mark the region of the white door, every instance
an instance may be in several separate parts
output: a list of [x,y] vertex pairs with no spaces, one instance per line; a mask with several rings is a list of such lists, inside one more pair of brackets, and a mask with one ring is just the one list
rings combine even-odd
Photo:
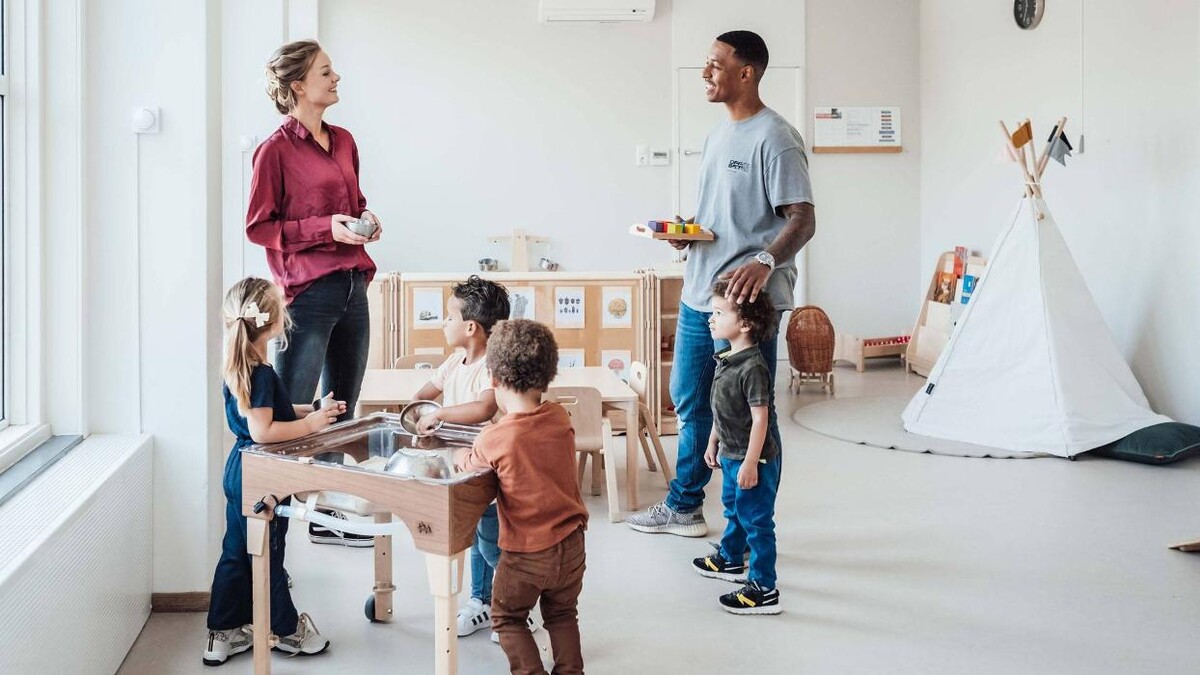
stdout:
[[[701,152],[708,133],[720,122],[728,118],[725,105],[707,102],[701,76],[702,68],[677,68],[675,97],[676,103],[676,146],[674,212],[686,218],[695,214]],[[803,67],[768,67],[760,86],[760,95],[766,105],[785,117],[801,134],[805,133],[804,116]],[[806,251],[802,250],[797,259],[798,280],[795,295],[796,306],[804,305],[806,297]],[[806,138],[806,146],[811,145]]]

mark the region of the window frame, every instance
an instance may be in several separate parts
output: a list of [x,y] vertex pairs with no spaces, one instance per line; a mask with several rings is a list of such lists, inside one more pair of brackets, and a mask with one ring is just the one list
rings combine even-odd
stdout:
[[4,364],[4,423],[0,425],[0,473],[50,438],[50,427],[45,422],[42,401],[42,316],[39,308],[42,292],[40,193],[41,188],[40,91],[27,83],[37,81],[40,71],[39,51],[42,7],[40,0],[0,0],[0,10],[3,14],[3,73],[0,77],[0,90],[4,97],[3,152],[3,260]]

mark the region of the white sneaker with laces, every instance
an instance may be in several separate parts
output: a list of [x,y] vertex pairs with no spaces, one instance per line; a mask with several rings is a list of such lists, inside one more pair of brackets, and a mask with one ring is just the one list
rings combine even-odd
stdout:
[[457,612],[457,633],[458,637],[468,636],[486,626],[491,626],[490,605],[485,605],[479,598],[472,598]]
[[220,631],[208,631],[208,639],[202,662],[209,666],[215,666],[223,664],[229,657],[248,650],[253,646],[253,629],[251,623],[241,627]]
[[329,641],[321,635],[312,620],[307,613],[300,613],[297,625],[296,632],[289,636],[279,638],[275,648],[292,655],[314,655],[323,652],[329,645]]

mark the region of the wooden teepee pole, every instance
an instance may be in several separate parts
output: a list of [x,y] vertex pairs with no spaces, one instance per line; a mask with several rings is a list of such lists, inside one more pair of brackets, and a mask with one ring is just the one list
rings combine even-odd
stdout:
[[1022,149],[1022,162],[1024,163],[1025,157],[1024,153],[1026,148],[1028,149],[1029,161],[1028,165],[1030,174],[1033,179],[1032,192],[1034,197],[1039,199],[1043,198],[1040,187],[1040,174],[1037,172],[1038,160],[1035,147],[1035,142],[1033,139],[1037,137],[1033,131],[1031,119],[1027,118],[1021,123],[1030,129],[1030,139]]
[[1025,160],[1025,156],[1023,150],[1018,150],[1012,142],[1012,137],[1003,121],[998,121],[1011,155],[1017,159],[1024,178],[1024,193],[1026,197],[1036,196],[1034,189],[1036,182],[1030,173]]

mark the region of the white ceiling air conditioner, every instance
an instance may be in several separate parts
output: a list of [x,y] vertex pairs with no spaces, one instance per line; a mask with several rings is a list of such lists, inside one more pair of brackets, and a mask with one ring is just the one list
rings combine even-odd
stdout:
[[649,22],[655,17],[655,0],[539,0],[539,21],[544,22],[619,22],[634,21]]

